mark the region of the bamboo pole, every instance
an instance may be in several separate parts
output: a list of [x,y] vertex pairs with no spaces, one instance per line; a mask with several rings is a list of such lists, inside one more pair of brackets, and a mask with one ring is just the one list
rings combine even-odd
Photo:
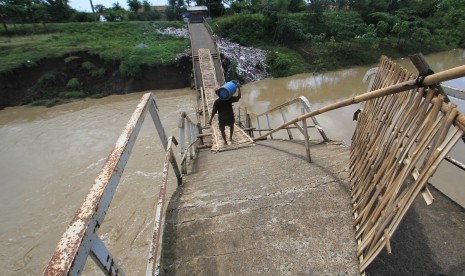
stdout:
[[[402,197],[400,199],[395,206],[399,206],[395,216],[388,228],[390,235],[396,230],[400,222],[418,194],[424,187],[427,181],[436,170],[441,161],[450,150],[464,134],[464,131],[457,126],[436,151],[428,164],[428,170],[422,174],[420,178],[416,180],[416,185],[412,185],[410,190]],[[371,262],[383,248],[382,240],[379,240],[367,253],[360,266],[360,271],[364,271]]]

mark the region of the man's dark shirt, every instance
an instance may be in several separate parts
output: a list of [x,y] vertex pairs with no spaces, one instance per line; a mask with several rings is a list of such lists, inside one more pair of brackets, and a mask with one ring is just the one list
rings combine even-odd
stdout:
[[214,103],[213,108],[212,114],[215,114],[216,110],[218,113],[218,120],[221,126],[222,125],[230,125],[234,123],[234,119],[233,104],[234,102],[238,102],[241,97],[240,95],[235,97],[231,97],[230,99],[225,101],[220,99],[220,98],[216,99]]

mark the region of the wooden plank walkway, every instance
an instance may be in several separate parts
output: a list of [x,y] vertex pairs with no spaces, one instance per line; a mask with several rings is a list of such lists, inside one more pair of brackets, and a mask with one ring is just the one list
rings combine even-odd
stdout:
[[[197,49],[200,72],[201,82],[197,82],[203,84],[203,89],[207,106],[208,114],[211,114],[213,108],[213,104],[217,97],[213,89],[217,86],[220,85],[217,80],[217,74],[218,70],[212,58],[212,55],[210,49],[202,48]],[[212,136],[212,151],[216,152],[241,148],[255,145],[254,141],[236,124],[235,124],[232,143],[226,145],[222,138],[216,118],[212,122],[211,130]],[[226,129],[226,136],[229,137],[229,126]],[[196,34],[191,33],[191,37]]]

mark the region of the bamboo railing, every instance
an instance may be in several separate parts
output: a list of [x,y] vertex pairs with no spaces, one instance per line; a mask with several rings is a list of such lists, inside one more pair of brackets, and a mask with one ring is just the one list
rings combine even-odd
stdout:
[[[432,202],[432,197],[425,186],[428,180],[434,173],[440,163],[456,143],[465,135],[465,116],[461,115],[454,104],[444,102],[444,96],[431,86],[408,86],[406,91],[394,94],[390,94],[364,102],[352,140],[350,171],[351,191],[356,237],[358,241],[357,252],[360,262],[360,272],[364,271],[368,266],[384,248],[391,253],[390,240],[411,205],[419,194],[423,194],[428,203]],[[387,58],[383,56],[371,90],[382,90],[408,83],[415,83],[416,77]],[[433,85],[442,80],[438,75],[444,76],[444,72],[424,78],[424,85]],[[457,78],[457,70],[464,70],[463,66],[449,71]]]

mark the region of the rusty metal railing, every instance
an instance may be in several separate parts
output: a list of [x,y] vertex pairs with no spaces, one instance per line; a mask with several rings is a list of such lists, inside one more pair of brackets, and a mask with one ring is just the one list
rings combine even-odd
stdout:
[[158,199],[157,203],[157,207],[155,216],[154,231],[151,249],[149,254],[146,275],[158,275],[157,267],[159,263],[158,258],[159,245],[161,244],[160,237],[161,231],[163,230],[162,226],[163,214],[168,175],[169,164],[170,162],[176,175],[178,180],[178,186],[182,184],[182,178],[175,158],[173,153],[172,146],[173,142],[176,146],[178,143],[174,137],[170,137],[168,142],[163,169],[163,176]]
[[[286,123],[287,119],[284,112],[284,108],[291,105],[300,104],[302,105],[302,114],[306,113],[311,112],[310,104],[308,100],[305,96],[300,96],[281,105],[273,108],[267,111],[256,116],[256,120],[258,129],[254,129],[251,131],[258,131],[260,136],[262,131],[272,131],[269,116],[270,114],[279,110],[284,123]],[[307,125],[307,120],[302,120],[302,127],[296,123],[298,122],[294,123],[294,127],[286,127],[281,129],[286,130],[289,138],[289,140],[293,140],[291,129],[298,129],[304,136],[305,143],[308,161],[311,162],[310,152],[309,147],[309,140],[308,127],[315,127],[319,132],[324,141],[326,142],[330,141],[326,135],[323,129],[319,124],[315,117],[310,117],[315,125]],[[264,117],[262,116],[266,117],[268,129],[261,129],[260,124],[260,117]],[[273,139],[272,133],[269,138]]]
[[[166,160],[170,162],[178,179],[178,186],[183,181],[171,148],[173,143],[178,144],[173,136],[167,139],[159,116],[155,99],[152,93],[145,93],[143,97],[129,120],[102,168],[89,192],[62,237],[43,275],[78,275],[82,272],[89,255],[105,275],[125,275],[118,262],[112,255],[96,232],[102,224],[127,162],[143,122],[149,111],[161,141],[166,151]],[[156,214],[155,228],[152,248],[150,253],[147,272],[153,275],[157,255],[161,216],[167,179],[168,165],[165,161],[162,181]]]
[[[195,158],[197,153],[197,145],[199,140],[198,135],[199,137],[199,125],[194,123],[186,114],[185,112],[182,112],[179,119],[180,137],[180,147],[181,160],[180,162],[183,175],[187,173],[187,157],[189,154],[189,159],[191,160]],[[187,133],[187,141],[186,138],[186,131]]]

